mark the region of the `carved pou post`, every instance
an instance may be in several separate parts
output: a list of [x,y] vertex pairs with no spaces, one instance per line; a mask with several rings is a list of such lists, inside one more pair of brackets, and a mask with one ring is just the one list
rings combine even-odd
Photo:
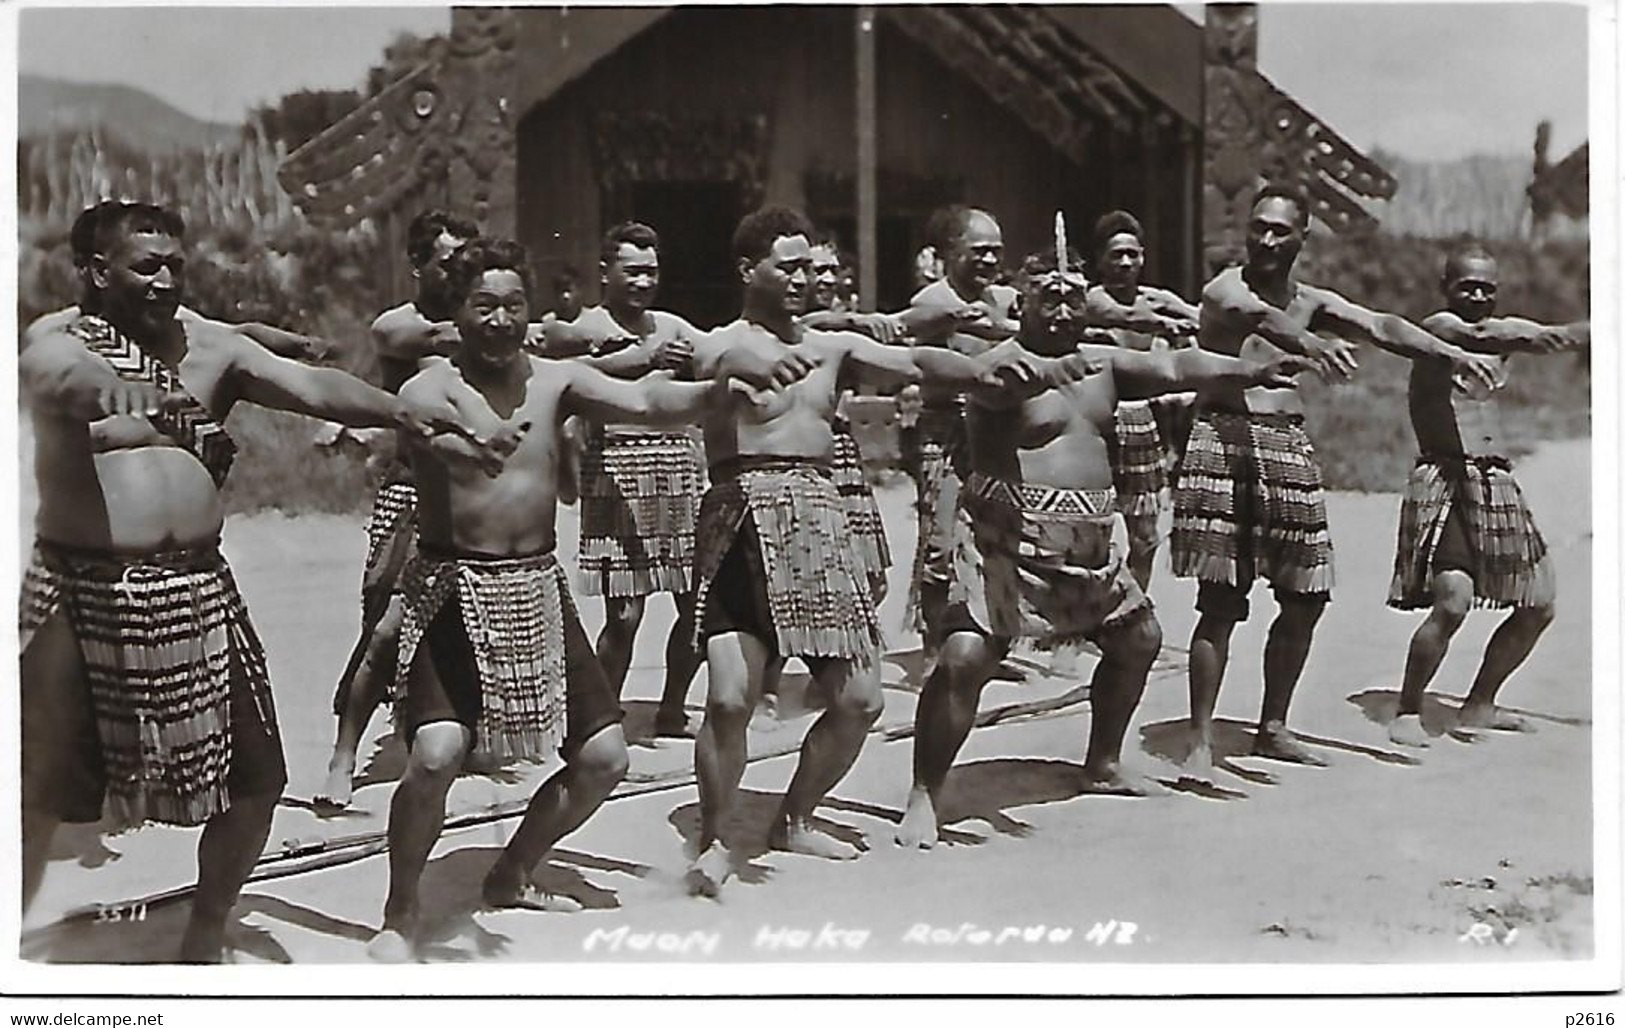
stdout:
[[1241,263],[1245,256],[1245,230],[1249,203],[1260,179],[1263,135],[1259,119],[1261,82],[1257,73],[1257,10],[1254,4],[1209,4],[1205,9],[1204,38],[1204,123],[1203,127],[1202,250],[1206,274],[1211,275],[1226,266]]
[[450,38],[436,46],[429,60],[392,84],[289,156],[278,172],[279,182],[311,221],[343,229],[369,217],[413,216],[404,206],[442,206],[477,220],[487,235],[513,237],[516,227],[517,115],[515,110],[517,13],[506,7],[454,8]]

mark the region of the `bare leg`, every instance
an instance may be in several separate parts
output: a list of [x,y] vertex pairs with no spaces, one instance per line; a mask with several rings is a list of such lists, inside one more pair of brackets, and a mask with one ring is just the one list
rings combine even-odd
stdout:
[[264,850],[278,796],[233,799],[229,810],[210,819],[203,830],[198,847],[198,883],[179,956],[182,963],[219,963],[222,955],[226,922],[238,899],[242,887]]
[[814,830],[809,822],[815,808],[855,763],[868,731],[882,711],[883,701],[876,659],[870,657],[847,660],[810,659],[814,679],[831,692],[831,704],[810,728],[802,746],[797,769],[789,785],[770,842],[778,848],[834,859],[851,859],[858,855],[856,848]]
[[946,583],[926,577],[920,584],[919,589],[921,619],[923,623],[922,636],[922,659],[928,675],[939,658],[936,641],[942,638],[941,626],[948,603],[948,587]]
[[390,879],[382,932],[368,945],[368,955],[376,960],[394,963],[410,959],[419,908],[418,887],[429,856],[443,829],[446,796],[472,743],[472,732],[457,722],[445,721],[421,726],[413,737],[407,766],[392,798],[388,830]]
[[1141,514],[1126,518],[1128,533],[1128,564],[1132,575],[1143,591],[1148,590],[1154,567],[1155,558],[1159,546],[1158,521],[1156,514]]
[[22,913],[26,914],[41,885],[48,862],[51,843],[59,823],[58,819],[52,814],[25,810],[22,817],[21,853],[22,871]]
[[950,767],[972,729],[981,692],[1008,648],[1008,641],[991,639],[973,632],[956,632],[943,644],[941,661],[926,682],[917,707],[914,758],[914,778],[904,817],[895,838],[899,845],[931,848],[939,839],[937,804]]
[[699,666],[699,654],[692,642],[696,615],[695,594],[690,592],[674,596],[677,614],[666,645],[666,676],[661,699],[656,718],[656,734],[666,736],[688,736],[685,700],[690,686]]
[[1412,637],[1407,654],[1398,713],[1389,730],[1389,739],[1397,744],[1425,749],[1429,744],[1420,720],[1424,694],[1446,655],[1451,641],[1463,622],[1473,598],[1473,585],[1470,576],[1461,571],[1450,570],[1437,573],[1433,579],[1434,606]]
[[364,642],[364,652],[354,672],[346,704],[340,715],[333,750],[328,763],[327,779],[313,800],[342,808],[348,806],[353,794],[353,780],[360,742],[376,708],[382,703],[395,676],[400,630],[403,613],[399,598],[392,597],[384,615]]
[[551,776],[534,795],[518,828],[486,877],[482,891],[485,901],[492,906],[534,905],[539,898],[529,896],[529,876],[534,867],[559,840],[580,826],[599,808],[625,776],[628,765],[627,749],[619,724],[613,724],[594,734],[560,771]]
[[644,600],[640,597],[605,597],[606,620],[598,640],[597,656],[611,687],[618,696],[622,693],[631,662],[636,635],[644,614]]
[[1190,643],[1189,682],[1191,717],[1192,749],[1186,760],[1187,766],[1200,773],[1207,773],[1213,767],[1212,746],[1212,722],[1217,700],[1226,670],[1231,638],[1236,621],[1204,612],[1199,618]]
[[710,638],[707,648],[709,675],[705,718],[696,739],[695,758],[701,810],[701,832],[697,847],[698,857],[688,874],[691,893],[715,896],[727,877],[730,851],[737,843],[723,836],[733,812],[746,758],[746,728],[755,697],[759,692],[769,650],[760,639],[736,631]]
[[1122,742],[1143,694],[1150,668],[1161,648],[1162,636],[1160,624],[1149,610],[1146,615],[1120,628],[1103,632],[1099,638],[1102,656],[1091,682],[1090,695],[1092,714],[1088,749],[1084,764],[1084,786],[1086,791],[1134,795],[1142,795],[1149,791],[1146,786],[1130,782],[1121,771]]
[[1324,599],[1304,594],[1280,593],[1280,610],[1270,629],[1264,651],[1264,695],[1260,722],[1252,754],[1295,763],[1323,766],[1324,762],[1297,743],[1285,726],[1292,695],[1299,680],[1313,640],[1314,630],[1325,604]]
[[1505,730],[1528,730],[1528,725],[1518,718],[1497,710],[1495,699],[1504,682],[1523,662],[1555,616],[1555,608],[1550,606],[1531,608],[1517,608],[1498,627],[1487,645],[1486,651],[1470,692],[1460,712],[1461,722],[1470,727],[1483,727]]

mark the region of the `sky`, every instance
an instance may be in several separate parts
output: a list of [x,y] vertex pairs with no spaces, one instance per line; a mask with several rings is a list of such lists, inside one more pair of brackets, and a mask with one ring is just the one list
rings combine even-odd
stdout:
[[[1554,160],[1586,138],[1586,10],[1579,5],[1550,3],[1275,3],[1261,7],[1260,66],[1264,72],[1361,149],[1381,148],[1413,159],[1447,159],[1475,153],[1529,153],[1538,120],[1554,121]],[[21,12],[18,61],[22,72],[85,81],[138,85],[191,115],[209,120],[235,122],[256,105],[301,88],[358,87],[386,44],[403,30],[424,34],[449,27],[446,6],[342,8],[286,7],[186,8],[142,6],[119,9],[35,8]],[[1179,5],[1199,19],[1199,6]]]

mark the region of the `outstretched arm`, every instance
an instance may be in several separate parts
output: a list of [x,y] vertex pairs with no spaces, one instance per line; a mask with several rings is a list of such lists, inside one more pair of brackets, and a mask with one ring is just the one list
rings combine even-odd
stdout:
[[1293,385],[1292,376],[1316,366],[1310,358],[1289,355],[1264,363],[1196,349],[1162,352],[1141,352],[1112,347],[1085,345],[1078,349],[1083,358],[1109,362],[1117,383],[1119,395],[1126,399],[1144,399],[1167,393],[1188,391],[1209,384],[1233,385],[1245,388],[1260,386],[1285,388]]
[[230,326],[276,355],[308,363],[318,363],[326,360],[333,348],[323,340],[257,322],[247,322]]
[[568,364],[564,399],[567,412],[602,421],[619,421],[671,426],[693,423],[717,398],[717,391],[727,389],[728,376],[719,373],[715,380],[688,382],[674,379],[670,372],[658,371],[632,381],[612,377],[595,368],[578,363]]
[[460,341],[460,335],[452,322],[430,322],[413,314],[396,319],[380,318],[372,327],[372,340],[376,351],[380,356],[414,364],[430,356],[450,356],[455,353]]
[[1318,303],[1310,324],[1315,327],[1325,326],[1345,337],[1367,341],[1380,348],[1411,360],[1431,358],[1449,361],[1459,373],[1478,380],[1485,386],[1495,388],[1503,383],[1504,375],[1500,361],[1492,356],[1471,354],[1397,315],[1371,311],[1328,290],[1305,288]]
[[487,439],[478,433],[446,387],[447,369],[443,366],[421,371],[401,387],[400,400],[406,409],[418,412],[421,420],[437,416],[444,430],[427,437],[417,433],[405,433],[404,437],[410,447],[448,465],[470,465],[493,477],[501,473],[506,460],[517,448],[533,425],[528,421],[503,425]]
[[1222,274],[1203,289],[1199,336],[1210,326],[1240,326],[1286,352],[1318,360],[1330,374],[1343,379],[1349,378],[1357,368],[1354,346],[1343,339],[1325,339],[1299,324],[1284,311],[1266,302],[1247,286],[1238,274]]
[[185,402],[184,395],[164,393],[147,383],[124,381],[106,360],[88,351],[78,339],[59,331],[36,336],[19,357],[19,383],[24,396],[36,410],[76,421],[89,422],[116,415],[154,415]]
[[1584,321],[1555,326],[1515,317],[1491,317],[1478,322],[1468,322],[1452,312],[1440,311],[1423,320],[1422,327],[1439,338],[1467,350],[1502,355],[1517,353],[1546,353],[1561,352],[1590,346],[1590,322]]
[[1178,307],[1153,298],[1150,291],[1142,290],[1131,305],[1119,301],[1104,288],[1097,286],[1088,291],[1086,299],[1086,321],[1091,326],[1127,330],[1176,337],[1194,335],[1198,326],[1198,311],[1172,294],[1166,294],[1178,302]]

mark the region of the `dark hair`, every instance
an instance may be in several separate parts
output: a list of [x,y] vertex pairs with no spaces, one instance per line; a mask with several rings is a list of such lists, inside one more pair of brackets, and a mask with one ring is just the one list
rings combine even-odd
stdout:
[[479,237],[479,228],[475,223],[439,209],[432,209],[421,212],[410,222],[407,233],[406,253],[414,267],[422,267],[432,258],[436,242],[443,233],[466,242]]
[[616,225],[606,232],[601,241],[600,258],[606,265],[613,263],[618,257],[620,244],[627,243],[642,248],[654,249],[658,255],[659,247],[659,237],[655,230],[646,224],[633,221],[627,221]]
[[1442,277],[1445,282],[1452,280],[1463,263],[1469,260],[1483,260],[1496,261],[1494,255],[1481,243],[1475,239],[1468,238],[1455,243],[1447,252],[1443,266]]
[[1112,237],[1121,234],[1131,234],[1144,246],[1145,238],[1144,230],[1138,219],[1128,212],[1121,210],[1112,210],[1103,215],[1096,221],[1093,233],[1094,253],[1101,254]]
[[579,286],[581,282],[581,276],[577,268],[571,264],[564,264],[552,279],[552,285],[555,292],[567,287]]
[[[1054,246],[1028,254],[1023,260],[1016,277],[1023,290],[1031,278],[1058,270]],[[1085,266],[1080,255],[1069,245],[1067,255],[1068,271],[1083,276]]]
[[801,212],[787,206],[775,205],[761,208],[748,214],[739,222],[732,240],[734,258],[759,261],[767,256],[778,238],[800,235],[811,239],[813,231],[807,219]]
[[522,245],[514,241],[502,239],[476,238],[462,245],[452,256],[447,268],[447,296],[459,306],[465,301],[482,275],[488,270],[511,270],[519,275],[528,296],[533,292],[527,252]]
[[1289,185],[1271,182],[1259,189],[1254,195],[1249,210],[1255,209],[1264,200],[1274,198],[1291,202],[1297,212],[1296,221],[1300,227],[1307,229],[1311,213],[1310,201],[1303,192]]
[[965,235],[972,218],[984,217],[996,223],[997,219],[986,210],[963,204],[952,204],[935,210],[928,221],[926,228],[926,241],[934,247],[941,258]]
[[104,254],[121,235],[137,233],[160,233],[179,239],[184,238],[184,222],[179,214],[162,206],[131,201],[105,200],[83,210],[76,218],[70,230],[70,244],[73,262],[76,268],[85,269],[95,254]]

